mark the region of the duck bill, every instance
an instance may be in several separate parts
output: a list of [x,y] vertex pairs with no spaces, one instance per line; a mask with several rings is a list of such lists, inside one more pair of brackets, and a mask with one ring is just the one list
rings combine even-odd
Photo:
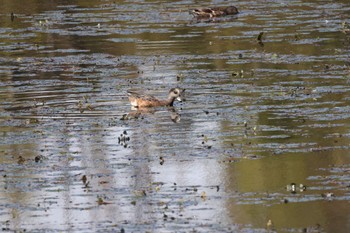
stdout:
[[182,89],[181,92],[180,96],[179,96],[175,99],[180,102],[186,101],[185,100],[183,93],[184,93],[186,89]]

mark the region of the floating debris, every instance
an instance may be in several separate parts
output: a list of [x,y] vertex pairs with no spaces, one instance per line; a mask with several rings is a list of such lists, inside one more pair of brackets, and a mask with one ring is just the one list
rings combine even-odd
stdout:
[[327,192],[320,195],[325,198],[330,199],[334,197],[335,197],[334,193],[331,192]]
[[35,118],[29,118],[31,119],[27,119],[25,123],[28,124],[35,124],[39,123],[39,120]]
[[286,186],[286,190],[292,193],[293,194],[297,193],[296,192],[296,184],[294,183],[292,183]]
[[299,191],[301,192],[306,191],[306,186],[302,184],[299,184]]
[[81,179],[84,185],[84,188],[89,188],[89,183],[91,182],[87,181],[87,176],[85,175],[83,175]]
[[222,160],[221,162],[224,163],[233,163],[241,161],[237,158],[233,157],[229,157],[227,158]]
[[24,158],[21,156],[19,156],[17,163],[20,164],[22,164],[26,161],[25,158]]
[[202,144],[207,143],[209,139],[208,138],[208,137],[203,134],[202,137],[203,137],[203,141]]
[[143,197],[147,196],[146,191],[144,190],[135,190],[134,193],[136,197]]
[[300,36],[301,38],[300,34],[295,34],[294,37],[295,41],[296,41],[300,40]]
[[36,163],[41,162],[42,162],[42,161],[44,158],[44,156],[40,155],[36,156],[35,156],[34,160]]
[[183,81],[184,77],[185,76],[181,73],[176,76],[177,81],[179,81],[179,82]]
[[203,200],[206,200],[207,196],[205,191],[203,191],[200,196]]
[[126,149],[127,147],[127,142],[130,141],[130,137],[128,135],[127,137],[127,132],[125,129],[122,134],[121,134],[119,138],[118,136],[118,144],[119,144],[125,147]]
[[130,118],[129,119],[128,114],[123,114],[123,116],[119,119],[122,120],[129,120]]
[[306,186],[302,184],[298,184],[300,185],[298,187],[296,183],[290,183],[292,184],[288,184],[286,187],[286,190],[292,193],[292,194],[296,194],[299,190],[299,192],[303,192],[306,191]]
[[12,11],[10,15],[11,21],[12,23],[16,17]]
[[243,73],[244,75],[244,71],[242,69],[239,71],[234,71],[230,74],[234,77],[237,77],[238,76],[242,78],[244,77]]
[[321,225],[317,223],[315,226],[313,226],[307,227],[302,229],[302,232],[313,232],[317,233],[321,232],[325,232],[324,229],[322,229]]
[[98,198],[96,202],[97,202],[98,205],[102,205],[113,204],[110,202],[103,201],[105,200],[101,197],[96,197]]
[[44,19],[46,20],[39,20],[39,26],[44,27],[48,27],[50,23],[48,19]]
[[273,223],[271,219],[270,218],[267,222],[266,227],[267,225],[267,229],[272,229],[273,227]]
[[163,165],[165,161],[163,157],[161,155],[159,159],[160,159],[160,165]]
[[84,185],[86,184],[87,180],[87,179],[86,175],[83,175],[81,179]]
[[84,113],[87,110],[92,111],[94,109],[91,105],[91,104],[88,103],[88,98],[87,96],[83,96],[83,99],[78,102],[77,106],[80,112],[80,113]]
[[260,32],[257,38],[258,43],[260,46],[264,46],[263,40],[264,32]]
[[347,22],[343,21],[345,22],[342,22],[342,30],[341,31],[345,34],[349,34],[350,32],[350,26]]

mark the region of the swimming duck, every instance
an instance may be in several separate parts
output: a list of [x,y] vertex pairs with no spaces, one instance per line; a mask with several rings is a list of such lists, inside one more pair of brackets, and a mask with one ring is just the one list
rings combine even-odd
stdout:
[[130,102],[133,107],[140,108],[147,107],[168,106],[173,106],[174,101],[177,100],[181,102],[182,100],[182,93],[184,93],[185,89],[175,88],[171,88],[168,94],[168,98],[164,100],[157,99],[156,97],[149,95],[133,91],[128,91],[128,97]]
[[223,16],[230,15],[238,14],[239,13],[238,9],[234,6],[230,6],[226,7],[218,7],[208,8],[194,9],[189,12],[195,16],[195,17],[206,18],[210,18]]

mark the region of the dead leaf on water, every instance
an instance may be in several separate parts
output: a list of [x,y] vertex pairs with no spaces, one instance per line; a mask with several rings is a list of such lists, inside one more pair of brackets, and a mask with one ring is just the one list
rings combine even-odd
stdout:
[[201,194],[201,198],[204,200],[206,200],[207,196],[205,191],[204,190]]
[[98,197],[97,201],[95,201],[99,204],[97,205],[104,205],[111,204],[113,203],[104,201],[102,197]]

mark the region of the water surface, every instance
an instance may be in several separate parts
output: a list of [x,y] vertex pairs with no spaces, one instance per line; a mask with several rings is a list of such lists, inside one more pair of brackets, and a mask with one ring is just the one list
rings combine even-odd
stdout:
[[[195,20],[187,11],[198,6],[227,5],[227,1],[79,1],[35,1],[1,0],[0,19],[0,198],[2,231],[59,232],[123,232],[348,232],[350,228],[349,213],[350,158],[349,63],[350,36],[348,32],[350,5],[347,1],[247,1],[234,3],[241,11],[240,15],[208,20]],[[163,99],[171,87],[186,88],[186,102],[176,103],[174,108],[157,108],[139,112],[131,109],[126,96],[127,89],[143,90]],[[264,35],[259,44],[257,37],[262,31]]]

